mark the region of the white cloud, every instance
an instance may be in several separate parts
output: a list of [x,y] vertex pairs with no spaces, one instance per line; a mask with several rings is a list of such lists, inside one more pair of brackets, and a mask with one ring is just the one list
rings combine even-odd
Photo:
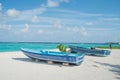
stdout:
[[2,3],[0,3],[0,12],[2,9]]
[[88,34],[87,30],[83,27],[81,27],[80,31],[84,36],[88,35]]
[[108,27],[110,28],[103,27],[105,28],[97,27],[98,28],[94,27],[90,27],[92,28],[88,28],[88,30],[93,31],[109,31],[118,29],[119,28],[110,27],[112,28]]
[[56,22],[55,20],[54,27],[58,28],[62,28],[62,25],[60,20],[57,20]]
[[20,11],[20,15],[14,19],[15,21],[20,20],[30,21],[34,22],[38,21],[38,16],[35,17],[35,15],[39,15],[45,12],[46,10],[46,8],[41,7],[39,8],[28,10]]
[[55,7],[59,6],[59,2],[56,0],[48,0],[47,5],[49,7]]
[[119,21],[120,19],[120,18],[102,18],[102,20],[111,21]]
[[13,22],[16,21],[14,22],[21,21],[25,21],[38,22],[39,20],[38,21],[38,16],[34,16],[37,15],[39,15],[45,12],[46,11],[46,7],[42,6],[41,7],[33,9],[27,10],[21,10],[21,11],[14,8],[10,9],[8,9],[5,13],[5,14],[0,12],[0,23],[4,22],[5,23],[9,22]]
[[1,24],[0,25],[0,29],[4,29],[9,30],[11,29],[11,25]]
[[13,8],[14,9],[8,9],[6,13],[7,15],[11,17],[15,17],[19,15],[20,11],[17,10]]
[[67,30],[71,32],[80,33],[85,36],[88,34],[87,30],[83,27],[70,27],[72,28],[68,27]]
[[67,27],[67,30],[71,32],[80,32],[81,31],[79,27]]
[[71,1],[69,0],[60,0],[60,2],[67,2],[67,3]]
[[93,22],[87,22],[86,25],[91,26],[89,25],[93,25]]
[[75,27],[71,29],[73,30],[71,31],[75,32],[79,32],[80,31],[78,27]]
[[38,31],[39,34],[43,33],[43,31],[44,30],[40,29]]
[[[61,9],[54,9],[51,11],[58,12],[65,14],[65,15],[62,16],[64,16],[70,15],[71,16],[84,17],[99,17],[106,16],[104,14],[96,13],[86,13],[78,11],[69,10]],[[67,14],[68,15],[66,15],[66,14]]]
[[39,8],[28,10],[26,10],[22,11],[22,14],[28,15],[32,15],[43,14],[41,13],[45,12],[46,8],[45,7],[41,7]]
[[[2,18],[0,19],[1,21],[5,20],[7,21],[5,22],[10,21],[10,22],[19,21],[29,21],[30,23],[30,21],[34,23],[38,22],[37,23],[39,22],[39,17],[40,18],[44,18],[41,20],[40,21],[43,21],[45,23],[53,23],[53,21],[57,21],[54,19],[58,19],[58,18],[64,22],[61,23],[65,24],[63,23],[67,24],[71,24],[82,23],[83,20],[79,19],[79,21],[78,18],[82,17],[80,16],[84,17],[81,15],[79,15],[79,12],[72,11],[66,10],[62,10],[64,11],[57,9],[59,10],[56,10],[52,9],[52,11],[50,10],[49,9],[50,15],[47,15],[50,17],[44,17],[46,16],[43,17],[39,15],[43,13],[48,9],[45,7],[41,7],[39,8],[28,10],[19,11],[14,9],[11,11],[10,12],[12,13],[9,13],[9,9],[7,12],[8,15],[11,16],[16,16],[14,15],[13,15],[15,11],[18,11],[16,15],[18,17],[10,17],[6,16],[2,17],[5,19],[2,20]],[[59,13],[60,11],[60,14],[58,14],[58,17],[53,17],[55,16],[51,14],[55,13],[53,14],[57,15],[55,14],[56,12]],[[60,28],[60,24],[62,24],[58,22],[54,25],[59,25]],[[61,11],[64,15],[61,16]],[[3,16],[2,14],[1,16]],[[37,16],[38,15],[40,16]],[[68,16],[69,15],[71,16]],[[45,19],[46,18],[48,19]]]
[[32,20],[33,23],[39,22],[39,20],[38,16],[34,16]]
[[24,32],[28,32],[29,30],[29,25],[27,24],[25,24],[25,28],[24,28],[20,31]]
[[48,0],[47,3],[47,7],[57,7],[61,4],[60,3],[64,2],[67,3],[70,1],[68,0]]

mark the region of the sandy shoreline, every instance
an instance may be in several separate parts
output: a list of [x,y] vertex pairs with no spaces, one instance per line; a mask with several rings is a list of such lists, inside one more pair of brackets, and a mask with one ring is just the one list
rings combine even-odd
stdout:
[[65,67],[67,66],[63,66],[60,64],[56,64],[50,65],[44,62],[35,62],[28,58],[21,52],[0,52],[0,80],[120,80],[120,50],[111,50],[111,55],[106,57],[101,57],[89,56],[85,56],[83,63],[79,66],[71,66]]

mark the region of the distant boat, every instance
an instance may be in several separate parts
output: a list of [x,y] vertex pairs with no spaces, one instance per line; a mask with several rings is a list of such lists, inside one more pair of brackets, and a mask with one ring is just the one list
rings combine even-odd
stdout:
[[83,53],[87,55],[91,55],[100,56],[106,56],[110,55],[110,51],[108,50],[100,50],[93,48],[87,48],[76,46],[69,46],[69,47],[71,50],[71,52],[76,53]]
[[35,50],[27,49],[22,48],[21,50],[24,54],[30,58],[35,59],[43,60],[48,61],[52,61],[66,63],[72,64],[79,65],[81,64],[84,58],[84,54],[75,54],[63,52],[52,50],[54,51],[50,50],[39,50],[41,51],[37,50],[39,51]]

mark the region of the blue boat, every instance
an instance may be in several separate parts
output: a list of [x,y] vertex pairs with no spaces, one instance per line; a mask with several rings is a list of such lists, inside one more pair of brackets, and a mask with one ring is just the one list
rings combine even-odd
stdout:
[[93,48],[87,48],[76,46],[69,46],[69,47],[71,50],[71,52],[76,53],[83,53],[87,55],[91,55],[100,56],[106,56],[110,55],[110,51],[108,50],[101,50]]
[[57,51],[43,50],[37,50],[39,51],[35,50],[27,49],[22,48],[21,50],[25,55],[29,57],[29,58],[42,60],[49,61],[59,62],[72,64],[79,65],[81,64],[83,60],[85,55],[83,54],[75,54],[63,52]]

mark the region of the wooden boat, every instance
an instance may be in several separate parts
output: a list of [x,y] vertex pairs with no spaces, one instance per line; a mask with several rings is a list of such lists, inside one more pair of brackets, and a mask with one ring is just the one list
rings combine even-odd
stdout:
[[43,60],[50,61],[59,62],[72,64],[79,65],[82,63],[84,56],[84,54],[75,54],[63,52],[58,51],[44,50],[39,50],[41,51],[37,50],[39,51],[35,50],[27,49],[22,48],[21,50],[24,54],[30,58],[34,59]]
[[110,51],[108,50],[100,50],[93,48],[87,48],[76,46],[69,46],[69,47],[71,50],[71,52],[76,53],[83,53],[87,55],[91,55],[100,56],[106,56],[110,55]]

